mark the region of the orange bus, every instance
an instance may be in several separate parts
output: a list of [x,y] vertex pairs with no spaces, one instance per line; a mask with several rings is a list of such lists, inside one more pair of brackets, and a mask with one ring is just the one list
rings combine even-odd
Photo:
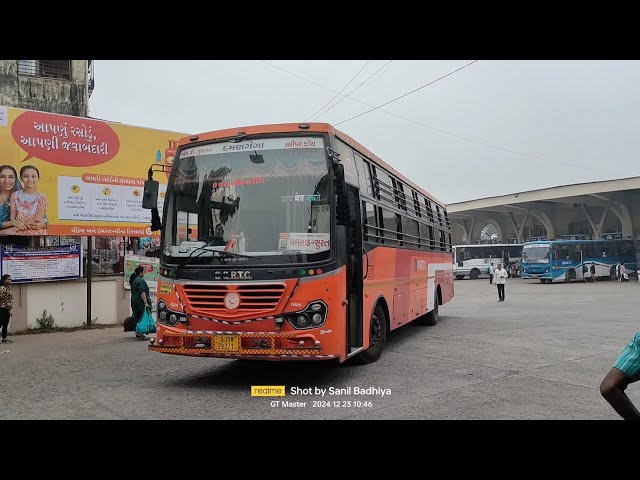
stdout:
[[[450,301],[454,294],[450,225],[445,206],[350,137],[325,123],[250,126],[216,131],[180,139],[167,186],[162,220],[152,211],[153,231],[161,229],[160,276],[158,280],[157,331],[148,348],[152,351],[179,355],[274,360],[335,360],[342,362],[353,357],[361,363],[372,363],[381,356],[388,332],[415,320],[431,326],[438,321],[438,306]],[[151,166],[142,205],[147,209],[157,206],[157,186]]]

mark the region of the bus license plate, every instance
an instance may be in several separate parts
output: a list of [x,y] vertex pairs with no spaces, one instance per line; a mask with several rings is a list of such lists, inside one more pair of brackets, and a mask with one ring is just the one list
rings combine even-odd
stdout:
[[222,352],[234,352],[239,350],[240,344],[240,339],[239,335],[214,335],[214,350]]

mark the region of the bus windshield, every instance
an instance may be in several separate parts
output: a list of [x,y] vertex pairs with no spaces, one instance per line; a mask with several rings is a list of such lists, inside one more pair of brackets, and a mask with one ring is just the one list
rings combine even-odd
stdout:
[[549,263],[550,244],[533,244],[531,245],[525,245],[523,248],[523,261],[526,263]]
[[323,139],[319,137],[290,137],[286,138],[267,138],[235,143],[230,142],[201,145],[181,150],[173,165],[164,213],[163,262],[180,263],[187,257],[193,257],[189,264],[220,266],[208,249],[242,254],[242,261],[252,264],[307,263],[330,258],[331,217],[330,212],[330,177]]

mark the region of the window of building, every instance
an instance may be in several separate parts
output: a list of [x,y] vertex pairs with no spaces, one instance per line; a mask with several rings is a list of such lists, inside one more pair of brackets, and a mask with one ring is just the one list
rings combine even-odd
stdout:
[[56,78],[68,80],[71,80],[71,60],[18,60],[17,63],[18,75],[41,77]]

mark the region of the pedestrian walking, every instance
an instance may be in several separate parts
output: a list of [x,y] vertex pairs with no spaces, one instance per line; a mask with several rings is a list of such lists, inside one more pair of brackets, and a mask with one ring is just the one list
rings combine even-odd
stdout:
[[9,274],[5,274],[0,279],[0,320],[2,343],[8,343],[13,342],[7,336],[8,325],[10,320],[13,303],[13,297],[11,287],[12,278]]
[[[146,282],[143,277],[144,273],[144,266],[139,265],[131,276],[130,278],[131,292],[131,305],[135,326],[140,321],[145,310],[151,312],[151,301],[148,284]],[[136,333],[136,338],[146,338],[142,335]]]
[[590,268],[591,278],[592,282],[596,283],[596,270],[594,262],[593,264],[592,262]]
[[494,272],[495,272],[493,263],[491,263],[489,267],[488,272],[490,280],[490,284],[493,284]]
[[495,283],[497,287],[499,298],[499,302],[505,301],[505,291],[506,279],[508,275],[507,271],[503,268],[501,264],[498,264],[498,269],[494,273]]

